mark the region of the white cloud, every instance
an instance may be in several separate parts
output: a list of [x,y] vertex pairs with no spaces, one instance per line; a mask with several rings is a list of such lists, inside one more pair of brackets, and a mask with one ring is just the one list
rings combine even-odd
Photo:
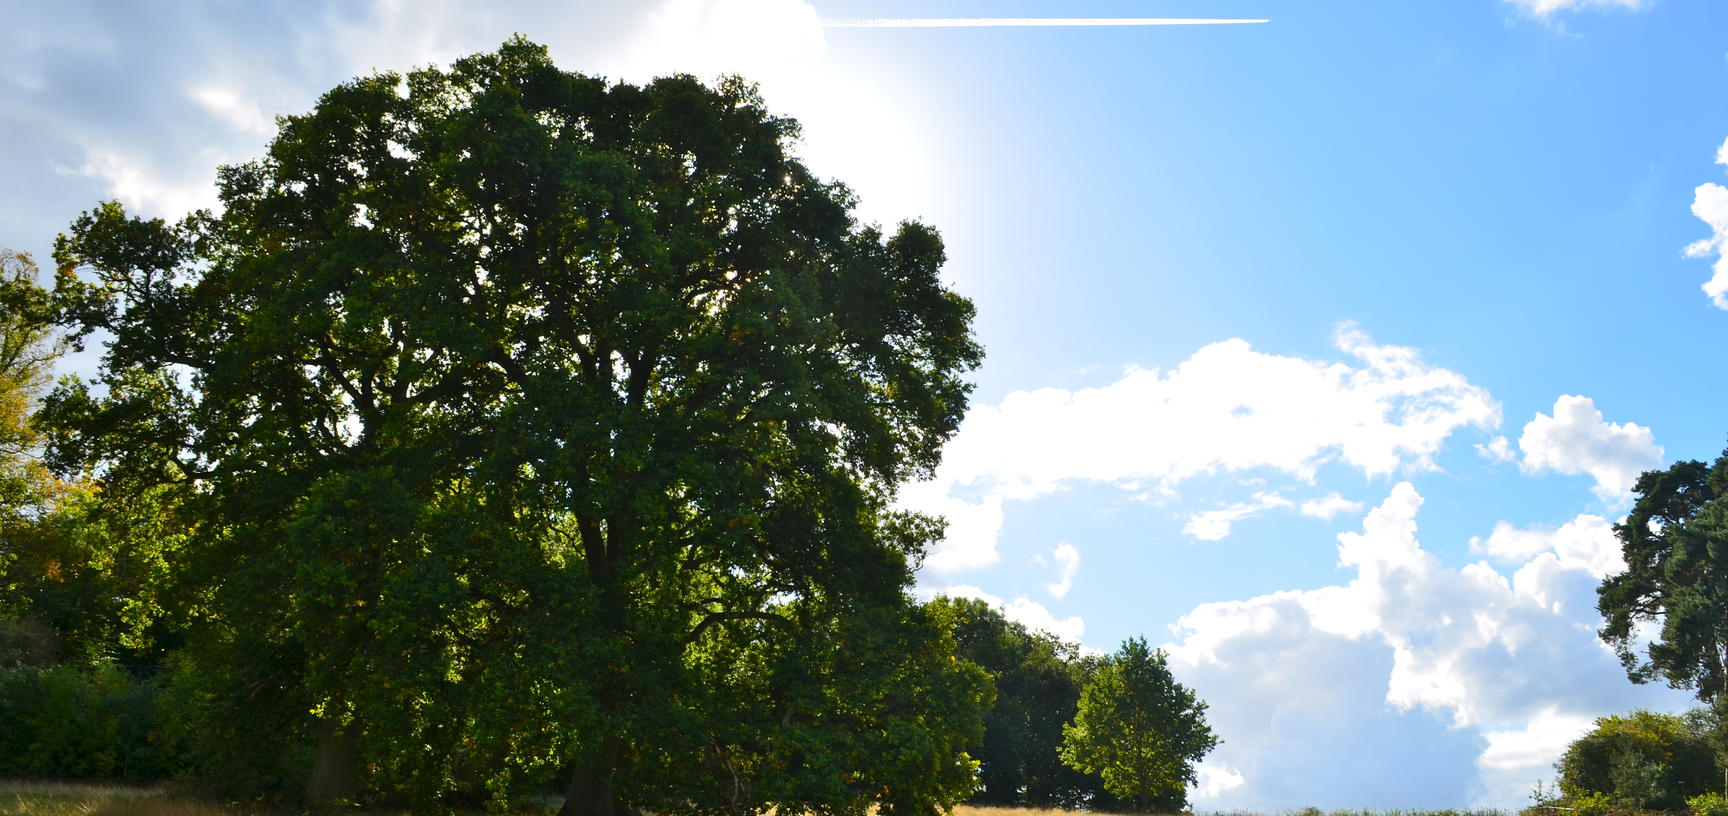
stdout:
[[[1365,516],[1361,529],[1338,535],[1339,563],[1355,574],[1343,585],[1198,606],[1178,622],[1170,651],[1173,670],[1203,698],[1219,702],[1208,713],[1225,742],[1210,759],[1241,774],[1246,783],[1196,801],[1209,809],[1286,808],[1297,802],[1330,807],[1394,807],[1418,800],[1430,806],[1515,805],[1536,779],[1551,775],[1546,763],[1593,717],[1638,706],[1674,707],[1684,696],[1674,691],[1626,683],[1619,663],[1595,636],[1594,592],[1603,562],[1605,520],[1585,515],[1552,532],[1502,530],[1477,546],[1521,567],[1510,580],[1485,562],[1449,568],[1419,543],[1417,521],[1424,498],[1405,481]],[[1397,767],[1428,769],[1414,779]]]
[[1009,620],[1017,622],[1031,630],[1045,632],[1066,642],[1078,644],[1083,636],[1085,628],[1084,620],[1077,615],[1059,619],[1046,607],[1023,596],[1006,601],[973,585],[956,585],[933,589],[920,587],[916,593],[925,600],[939,596],[980,600],[1001,612]]
[[1328,520],[1343,512],[1361,512],[1363,505],[1359,502],[1348,500],[1335,491],[1321,498],[1307,500],[1298,505],[1278,494],[1268,491],[1254,493],[1249,501],[1236,503],[1217,509],[1192,513],[1183,529],[1184,533],[1202,541],[1217,541],[1228,537],[1235,522],[1260,515],[1274,509],[1298,509],[1303,516]]
[[1229,534],[1233,523],[1265,512],[1275,508],[1285,508],[1293,506],[1293,502],[1274,493],[1262,492],[1255,494],[1251,502],[1233,504],[1224,508],[1192,514],[1183,529],[1184,533],[1204,541],[1215,541],[1225,539]]
[[1623,424],[1608,423],[1590,398],[1565,394],[1556,401],[1553,416],[1538,413],[1525,427],[1518,443],[1524,454],[1523,467],[1532,473],[1550,470],[1566,474],[1588,474],[1597,482],[1594,491],[1599,499],[1613,506],[1628,501],[1631,488],[1641,472],[1659,467],[1662,461],[1663,449],[1655,443],[1650,429],[1630,422]]
[[1433,469],[1432,457],[1453,432],[1463,427],[1497,428],[1501,410],[1486,391],[1454,372],[1425,364],[1415,349],[1374,344],[1366,334],[1346,324],[1337,332],[1336,347],[1355,360],[1355,365],[1262,353],[1240,339],[1210,344],[1168,372],[1134,367],[1108,386],[1071,391],[1051,389],[1010,393],[999,405],[974,405],[956,438],[948,444],[935,479],[903,488],[903,506],[948,517],[948,536],[928,557],[925,565],[940,572],[974,568],[994,563],[1004,501],[1032,499],[1078,482],[1102,482],[1128,489],[1149,483],[1166,492],[1190,477],[1267,468],[1309,482],[1323,463],[1340,462],[1371,476]]
[[1070,543],[1062,542],[1057,545],[1050,556],[1056,563],[1057,572],[1055,581],[1046,585],[1046,591],[1054,598],[1063,599],[1071,589],[1079,567],[1080,557],[1078,549]]
[[1521,728],[1485,732],[1488,744],[1477,763],[1483,767],[1497,770],[1530,769],[1547,770],[1571,741],[1589,730],[1594,720],[1587,716],[1561,714],[1557,707],[1550,706],[1537,711]]
[[275,128],[273,117],[265,113],[259,103],[247,99],[233,89],[219,86],[202,86],[189,90],[187,95],[220,121],[237,131],[269,135],[273,133]]
[[1245,778],[1240,772],[1228,767],[1203,760],[1196,768],[1196,783],[1193,790],[1194,796],[1201,798],[1213,798],[1240,787],[1245,783]]
[[1586,715],[1562,713],[1557,706],[1549,706],[1538,711],[1524,722],[1502,730],[1485,730],[1482,735],[1487,740],[1487,746],[1477,760],[1483,797],[1488,801],[1513,801],[1529,792],[1535,780],[1545,780],[1553,774],[1553,765],[1570,743],[1593,727],[1594,717]]
[[7,20],[19,34],[10,62],[0,68],[0,123],[12,139],[0,157],[0,176],[25,184],[53,161],[95,184],[61,185],[59,201],[0,206],[0,223],[12,223],[18,234],[53,235],[101,196],[118,197],[143,215],[177,218],[192,207],[211,204],[215,166],[254,159],[262,152],[276,115],[307,112],[324,90],[375,70],[405,71],[496,48],[516,31],[547,44],[554,60],[570,70],[638,82],[678,71],[708,79],[736,73],[760,84],[772,112],[799,118],[805,128],[799,151],[818,174],[847,181],[860,196],[862,218],[888,223],[929,213],[948,189],[927,138],[945,125],[905,90],[907,82],[891,70],[866,70],[830,55],[814,6],[804,0],[652,0],[635,3],[464,2],[440,0],[240,6],[215,11],[174,7],[152,8],[69,0],[18,10]]
[[[1728,309],[1728,249],[1728,189],[1716,183],[1706,183],[1696,188],[1692,212],[1711,228],[1711,237],[1697,241],[1686,247],[1685,252],[1688,257],[1706,257],[1712,254],[1717,255],[1712,278],[1701,287],[1715,306],[1722,309]],[[1728,165],[1728,140],[1718,150],[1715,161],[1719,164]]]
[[1301,515],[1326,520],[1330,520],[1341,513],[1353,513],[1360,512],[1363,508],[1363,503],[1346,499],[1337,492],[1333,492],[1323,498],[1304,501],[1300,508]]
[[62,175],[81,176],[101,181],[104,188],[103,194],[117,199],[136,212],[176,218],[197,209],[217,206],[214,188],[209,185],[184,184],[163,177],[152,171],[149,160],[102,148],[90,148],[86,153],[86,162],[78,168],[57,168]]
[[1485,553],[1503,563],[1521,563],[1529,561],[1544,553],[1551,553],[1564,567],[1580,569],[1599,579],[1624,570],[1620,542],[1608,520],[1596,515],[1581,515],[1557,529],[1533,528],[1520,529],[1505,522],[1498,523],[1487,539],[1472,538],[1470,544],[1473,552]]
[[1546,18],[1563,11],[1577,11],[1589,9],[1606,9],[1613,8],[1637,11],[1645,6],[1644,0],[1506,0],[1532,16]]
[[1480,456],[1494,463],[1503,463],[1513,461],[1516,457],[1516,453],[1511,447],[1507,438],[1503,436],[1497,436],[1486,445],[1476,444],[1475,449]]

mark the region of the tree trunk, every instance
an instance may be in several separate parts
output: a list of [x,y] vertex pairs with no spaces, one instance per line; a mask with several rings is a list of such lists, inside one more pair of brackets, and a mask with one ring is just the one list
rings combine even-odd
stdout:
[[573,770],[567,791],[565,801],[557,816],[633,816],[632,811],[619,807],[610,783],[610,769],[592,765],[578,765]]
[[320,719],[313,766],[305,793],[307,806],[315,810],[325,810],[344,802],[354,801],[360,792],[360,761],[356,728],[343,726],[336,719]]

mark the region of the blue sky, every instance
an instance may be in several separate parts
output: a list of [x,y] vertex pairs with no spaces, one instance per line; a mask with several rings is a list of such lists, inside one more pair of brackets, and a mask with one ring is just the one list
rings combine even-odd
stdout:
[[[102,197],[164,217],[212,203],[213,167],[259,154],[277,114],[304,111],[328,86],[373,69],[406,69],[493,47],[516,30],[547,44],[564,67],[637,82],[670,71],[755,78],[773,107],[806,123],[800,152],[819,173],[851,183],[869,220],[926,219],[948,239],[950,282],[979,305],[978,334],[988,351],[970,415],[935,482],[907,489],[905,504],[950,516],[951,538],[928,557],[919,588],[989,598],[1017,618],[1106,651],[1137,633],[1167,647],[1178,675],[1202,694],[1224,743],[1203,766],[1198,808],[1519,806],[1562,747],[1595,717],[1640,706],[1682,710],[1684,693],[1631,685],[1595,637],[1594,586],[1619,557],[1608,526],[1625,512],[1638,471],[1719,453],[1728,439],[1728,381],[1719,372],[1728,333],[1728,265],[1715,272],[1728,229],[1728,169],[1717,162],[1728,128],[1728,7],[1715,0],[710,0],[476,4],[418,3],[1,4],[12,29],[0,76],[0,244],[46,256],[54,234]],[[842,17],[1267,17],[1269,24],[1182,27],[824,28]]]

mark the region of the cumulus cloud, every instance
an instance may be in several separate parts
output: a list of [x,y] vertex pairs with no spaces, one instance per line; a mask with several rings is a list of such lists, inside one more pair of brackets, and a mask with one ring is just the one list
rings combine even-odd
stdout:
[[1599,516],[1586,514],[1579,516],[1556,529],[1537,527],[1520,529],[1506,522],[1499,522],[1487,539],[1471,538],[1471,551],[1488,554],[1502,563],[1527,563],[1549,553],[1564,567],[1583,570],[1598,579],[1625,570],[1621,546],[1610,522]]
[[1045,586],[1046,591],[1054,598],[1063,599],[1071,589],[1079,567],[1080,557],[1078,549],[1069,543],[1062,542],[1052,552],[1050,557],[1055,561],[1056,577],[1053,582]]
[[1553,471],[1566,474],[1589,474],[1596,482],[1594,491],[1599,499],[1613,506],[1629,500],[1631,487],[1642,472],[1660,467],[1664,450],[1655,443],[1650,429],[1630,422],[1622,424],[1609,423],[1588,397],[1565,395],[1556,400],[1552,416],[1539,413],[1525,427],[1518,444],[1524,455],[1522,466],[1530,472]]
[[1586,715],[1562,713],[1557,706],[1549,706],[1538,711],[1521,725],[1500,730],[1487,730],[1482,733],[1488,744],[1476,761],[1484,791],[1503,791],[1508,794],[1525,792],[1533,785],[1532,780],[1543,780],[1553,774],[1553,765],[1568,744],[1589,730],[1595,718]]
[[[1354,573],[1345,584],[1200,605],[1178,621],[1170,651],[1173,671],[1205,699],[1231,701],[1208,712],[1224,742],[1211,759],[1240,773],[1244,784],[1197,801],[1208,808],[1284,808],[1300,802],[1329,807],[1393,807],[1413,800],[1449,806],[1515,804],[1548,768],[1582,721],[1631,707],[1677,703],[1677,692],[1625,683],[1618,661],[1595,637],[1594,589],[1607,563],[1606,521],[1585,515],[1553,531],[1501,528],[1476,546],[1498,560],[1519,565],[1511,580],[1484,561],[1450,568],[1420,544],[1417,519],[1425,499],[1405,481],[1364,517],[1361,529],[1337,536],[1339,564]],[[1399,766],[1431,769],[1414,779],[1395,770]]]
[[1506,0],[1530,15],[1539,18],[1547,18],[1560,12],[1599,9],[1620,9],[1636,11],[1646,6],[1645,0]]
[[[947,539],[928,556],[925,566],[942,572],[974,568],[994,563],[1004,501],[1035,499],[1073,483],[1094,482],[1135,490],[1146,484],[1166,493],[1185,480],[1209,474],[1266,469],[1310,482],[1321,465],[1336,461],[1371,476],[1433,469],[1432,457],[1451,434],[1463,427],[1494,428],[1500,423],[1500,409],[1487,392],[1454,372],[1426,364],[1415,349],[1374,343],[1366,333],[1346,324],[1337,333],[1335,346],[1355,364],[1261,353],[1239,338],[1208,345],[1168,372],[1133,367],[1109,386],[1072,391],[1051,389],[1012,392],[997,405],[975,405],[945,452],[935,479],[904,488],[902,505],[948,518]],[[1201,531],[1217,532],[1216,522]]]
[[916,593],[925,600],[940,596],[980,600],[999,611],[1009,620],[1017,622],[1031,630],[1045,632],[1066,642],[1078,644],[1083,636],[1085,628],[1084,620],[1078,616],[1058,618],[1047,607],[1024,596],[1020,596],[1007,601],[976,586],[963,584],[939,588],[919,588]]
[[[1711,237],[1699,240],[1686,247],[1685,252],[1688,257],[1707,257],[1714,254],[1717,258],[1713,266],[1713,276],[1701,287],[1715,306],[1722,309],[1728,309],[1728,249],[1728,189],[1716,183],[1706,183],[1696,188],[1692,212],[1711,228]],[[1728,165],[1728,140],[1718,149],[1716,160],[1718,164]]]
[[1553,747],[1567,744],[1590,729],[1594,720],[1587,716],[1562,714],[1556,706],[1549,706],[1538,711],[1520,728],[1484,732],[1488,745],[1478,760],[1480,767],[1497,770],[1544,770],[1551,766],[1558,754]]

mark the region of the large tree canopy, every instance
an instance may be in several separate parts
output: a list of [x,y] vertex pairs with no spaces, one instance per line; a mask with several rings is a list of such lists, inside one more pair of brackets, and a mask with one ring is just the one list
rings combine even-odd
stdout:
[[[230,707],[271,714],[286,739],[318,739],[309,796],[320,801],[357,794],[359,767],[433,797],[485,766],[489,778],[572,767],[566,811],[597,814],[637,805],[667,812],[698,806],[648,779],[700,733],[722,767],[737,768],[752,727],[880,729],[905,706],[880,705],[867,721],[822,717],[822,662],[739,685],[775,715],[727,721],[710,685],[717,667],[765,644],[828,632],[813,649],[857,647],[845,621],[888,616],[907,643],[873,671],[885,683],[952,654],[905,597],[911,568],[940,526],[889,510],[897,485],[933,468],[962,415],[979,349],[970,337],[971,303],[941,286],[942,243],[931,228],[904,223],[891,236],[854,222],[846,188],[814,178],[788,151],[795,123],[769,115],[748,85],[669,77],[638,88],[558,70],[541,47],[519,40],[440,69],[366,77],[328,92],[309,115],[286,117],[265,159],[219,171],[220,214],[198,213],[175,225],[129,217],[112,203],[84,215],[58,245],[61,316],[78,334],[109,333],[98,389],[62,387],[47,411],[62,466],[96,465],[111,489],[177,482],[196,486],[197,541],[183,555],[207,665],[225,667],[197,697],[219,708],[227,688],[247,689]],[[953,711],[909,714],[892,727],[929,732],[905,767],[926,769],[926,783],[863,766],[840,771],[876,786],[779,786],[783,808],[930,807],[956,795],[937,767],[967,767],[961,739],[989,693],[967,675]],[[771,805],[760,792],[727,805],[746,813]]]

